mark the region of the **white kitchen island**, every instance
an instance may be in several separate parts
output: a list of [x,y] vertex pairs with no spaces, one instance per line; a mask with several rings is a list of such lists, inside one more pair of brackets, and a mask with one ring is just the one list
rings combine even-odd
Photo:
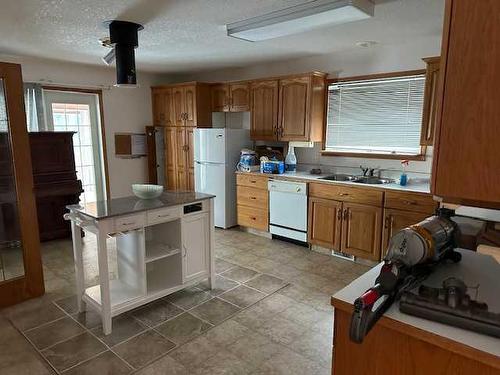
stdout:
[[[208,278],[210,287],[214,288],[215,276],[213,246],[214,234],[213,195],[190,192],[165,192],[159,198],[151,200],[142,200],[134,196],[90,203],[84,206],[74,205],[67,207],[70,212],[64,216],[71,221],[75,267],[78,308],[81,313],[87,306],[97,311],[102,317],[103,330],[105,334],[111,334],[113,317],[194,284]],[[85,289],[84,264],[83,259],[81,229],[96,235],[99,278],[99,284]],[[108,259],[107,238],[115,237],[117,257],[117,276],[111,279]]]

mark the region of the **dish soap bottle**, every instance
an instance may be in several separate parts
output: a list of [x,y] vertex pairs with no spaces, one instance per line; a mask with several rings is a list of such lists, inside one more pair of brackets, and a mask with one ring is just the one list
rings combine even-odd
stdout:
[[285,172],[288,173],[292,173],[290,174],[296,173],[297,160],[294,151],[294,146],[289,145],[288,149],[288,153],[285,159]]
[[402,169],[402,173],[400,177],[400,185],[402,186],[406,186],[408,181],[407,175],[406,172],[406,168],[409,164],[409,161],[407,160],[403,160],[401,161]]

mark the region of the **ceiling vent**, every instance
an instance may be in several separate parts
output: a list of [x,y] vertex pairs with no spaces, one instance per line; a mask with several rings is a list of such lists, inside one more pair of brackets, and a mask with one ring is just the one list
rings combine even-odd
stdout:
[[143,29],[143,25],[127,21],[113,20],[105,22],[105,25],[109,27],[109,42],[107,45],[113,49],[104,56],[103,60],[108,66],[116,59],[116,73],[117,77],[116,82],[116,87],[137,87],[137,82],[135,60],[135,50],[138,46],[138,31]]

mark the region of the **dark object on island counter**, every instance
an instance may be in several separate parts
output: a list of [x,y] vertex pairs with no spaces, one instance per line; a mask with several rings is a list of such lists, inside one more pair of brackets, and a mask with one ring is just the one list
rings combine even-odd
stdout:
[[410,292],[404,292],[401,297],[400,306],[400,311],[407,314],[416,316],[484,334],[500,338],[500,313],[489,312],[487,304],[472,300],[467,293],[467,287],[462,280],[455,278],[448,278],[442,282],[442,288],[435,288],[422,285],[419,287],[418,294]]
[[313,175],[320,175],[322,174],[322,170],[319,168],[314,168],[310,170],[310,174]]
[[396,233],[390,240],[387,254],[379,274],[375,281],[375,285],[354,301],[354,311],[351,319],[350,330],[350,338],[353,342],[361,343],[372,327],[395,301],[399,299],[403,292],[413,289],[429,276],[435,267],[447,260],[458,262],[461,258],[461,254],[455,251],[457,235],[459,231],[457,225],[450,218],[455,215],[453,210],[441,208],[436,211],[436,215],[430,217],[417,224],[411,226]]

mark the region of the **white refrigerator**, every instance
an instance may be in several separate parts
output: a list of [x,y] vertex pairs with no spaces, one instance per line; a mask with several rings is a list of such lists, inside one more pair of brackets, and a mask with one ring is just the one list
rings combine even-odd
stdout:
[[250,148],[254,145],[250,139],[249,130],[243,129],[230,129],[226,128],[216,129],[204,129],[196,128],[194,134],[194,149],[195,191],[215,195],[214,204],[214,216],[215,226],[225,229],[237,225],[236,208],[236,177],[235,175],[236,167],[239,161],[240,152],[242,148]]

